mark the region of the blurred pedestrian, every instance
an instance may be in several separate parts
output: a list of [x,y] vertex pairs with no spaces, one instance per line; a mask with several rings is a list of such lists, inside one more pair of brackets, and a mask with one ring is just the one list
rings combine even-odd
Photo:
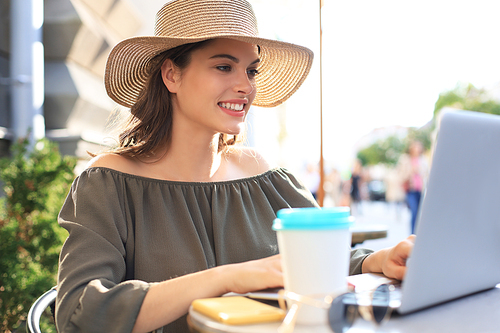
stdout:
[[420,204],[422,193],[424,189],[428,175],[429,167],[426,157],[423,154],[424,150],[421,141],[412,141],[409,146],[408,153],[401,156],[398,162],[398,168],[406,195],[406,202],[411,213],[411,233],[414,234],[416,227],[416,221]]
[[318,168],[315,164],[311,163],[307,163],[305,173],[302,180],[313,196],[317,201],[317,194],[319,189],[320,181],[320,176]]
[[341,202],[342,184],[342,179],[339,171],[335,167],[327,174],[324,186],[325,192],[327,196],[331,199],[331,206],[339,206]]
[[397,169],[392,169],[387,172],[384,182],[386,187],[385,197],[387,204],[388,202],[389,207],[394,207],[396,210],[396,214],[399,221],[401,215],[401,211],[404,205],[406,199],[406,195],[400,175]]
[[353,165],[350,180],[351,187],[350,185],[351,210],[353,215],[357,214],[361,214],[361,204],[362,196],[361,192],[362,184],[363,179],[362,178],[363,169],[361,161],[358,159],[356,159]]

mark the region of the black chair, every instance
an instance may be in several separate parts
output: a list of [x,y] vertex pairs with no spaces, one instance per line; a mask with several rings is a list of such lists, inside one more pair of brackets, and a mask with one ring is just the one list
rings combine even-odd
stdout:
[[55,300],[56,298],[57,292],[55,287],[53,287],[37,299],[33,304],[30,309],[28,313],[27,320],[26,324],[27,332],[32,333],[41,333],[40,326],[40,319],[46,308],[50,306],[52,309],[55,304]]

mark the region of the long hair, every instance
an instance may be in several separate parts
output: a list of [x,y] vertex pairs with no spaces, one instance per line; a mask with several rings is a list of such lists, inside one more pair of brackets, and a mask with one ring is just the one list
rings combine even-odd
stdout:
[[[200,42],[181,45],[177,47],[163,52],[153,58],[149,64],[148,77],[144,88],[140,93],[137,100],[130,110],[130,115],[119,135],[118,140],[119,145],[111,152],[128,157],[151,157],[159,148],[168,147],[171,141],[173,116],[172,99],[171,94],[164,84],[162,79],[161,68],[165,60],[170,59],[176,67],[181,70],[186,68],[190,62],[192,52],[205,46],[212,40],[206,40]],[[230,138],[225,134],[221,133],[219,137],[218,148],[219,152],[230,146],[235,144],[237,140],[237,136]]]

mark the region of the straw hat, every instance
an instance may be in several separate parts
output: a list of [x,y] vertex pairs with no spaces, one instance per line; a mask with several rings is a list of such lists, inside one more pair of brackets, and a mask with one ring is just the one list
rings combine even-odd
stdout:
[[145,83],[148,73],[148,64],[153,57],[166,50],[185,44],[216,38],[227,38],[258,45],[260,46],[260,56],[259,75],[256,76],[257,92],[253,105],[265,107],[272,107],[280,104],[290,97],[300,86],[305,79],[312,65],[313,53],[308,48],[288,43],[258,37],[257,24],[251,5],[246,0],[174,0],[164,5],[156,15],[154,36],[135,37],[123,40],[113,48],[108,57],[105,73],[105,86],[108,94],[116,103],[130,108],[135,102]]

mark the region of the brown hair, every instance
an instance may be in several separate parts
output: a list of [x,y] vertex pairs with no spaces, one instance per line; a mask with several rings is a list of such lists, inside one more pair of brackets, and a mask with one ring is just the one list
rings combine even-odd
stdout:
[[[205,40],[200,42],[186,44],[170,49],[159,54],[152,59],[148,66],[148,77],[145,85],[131,109],[129,118],[125,123],[118,138],[120,144],[111,152],[128,157],[151,157],[159,148],[168,147],[171,140],[172,118],[172,111],[171,94],[163,83],[161,71],[161,67],[165,60],[170,59],[180,70],[184,69],[189,65],[191,58],[191,53],[196,50],[206,46],[212,40]],[[221,133],[219,137],[218,151],[221,151],[230,146],[235,144],[237,140],[237,135],[229,140],[228,135]]]

